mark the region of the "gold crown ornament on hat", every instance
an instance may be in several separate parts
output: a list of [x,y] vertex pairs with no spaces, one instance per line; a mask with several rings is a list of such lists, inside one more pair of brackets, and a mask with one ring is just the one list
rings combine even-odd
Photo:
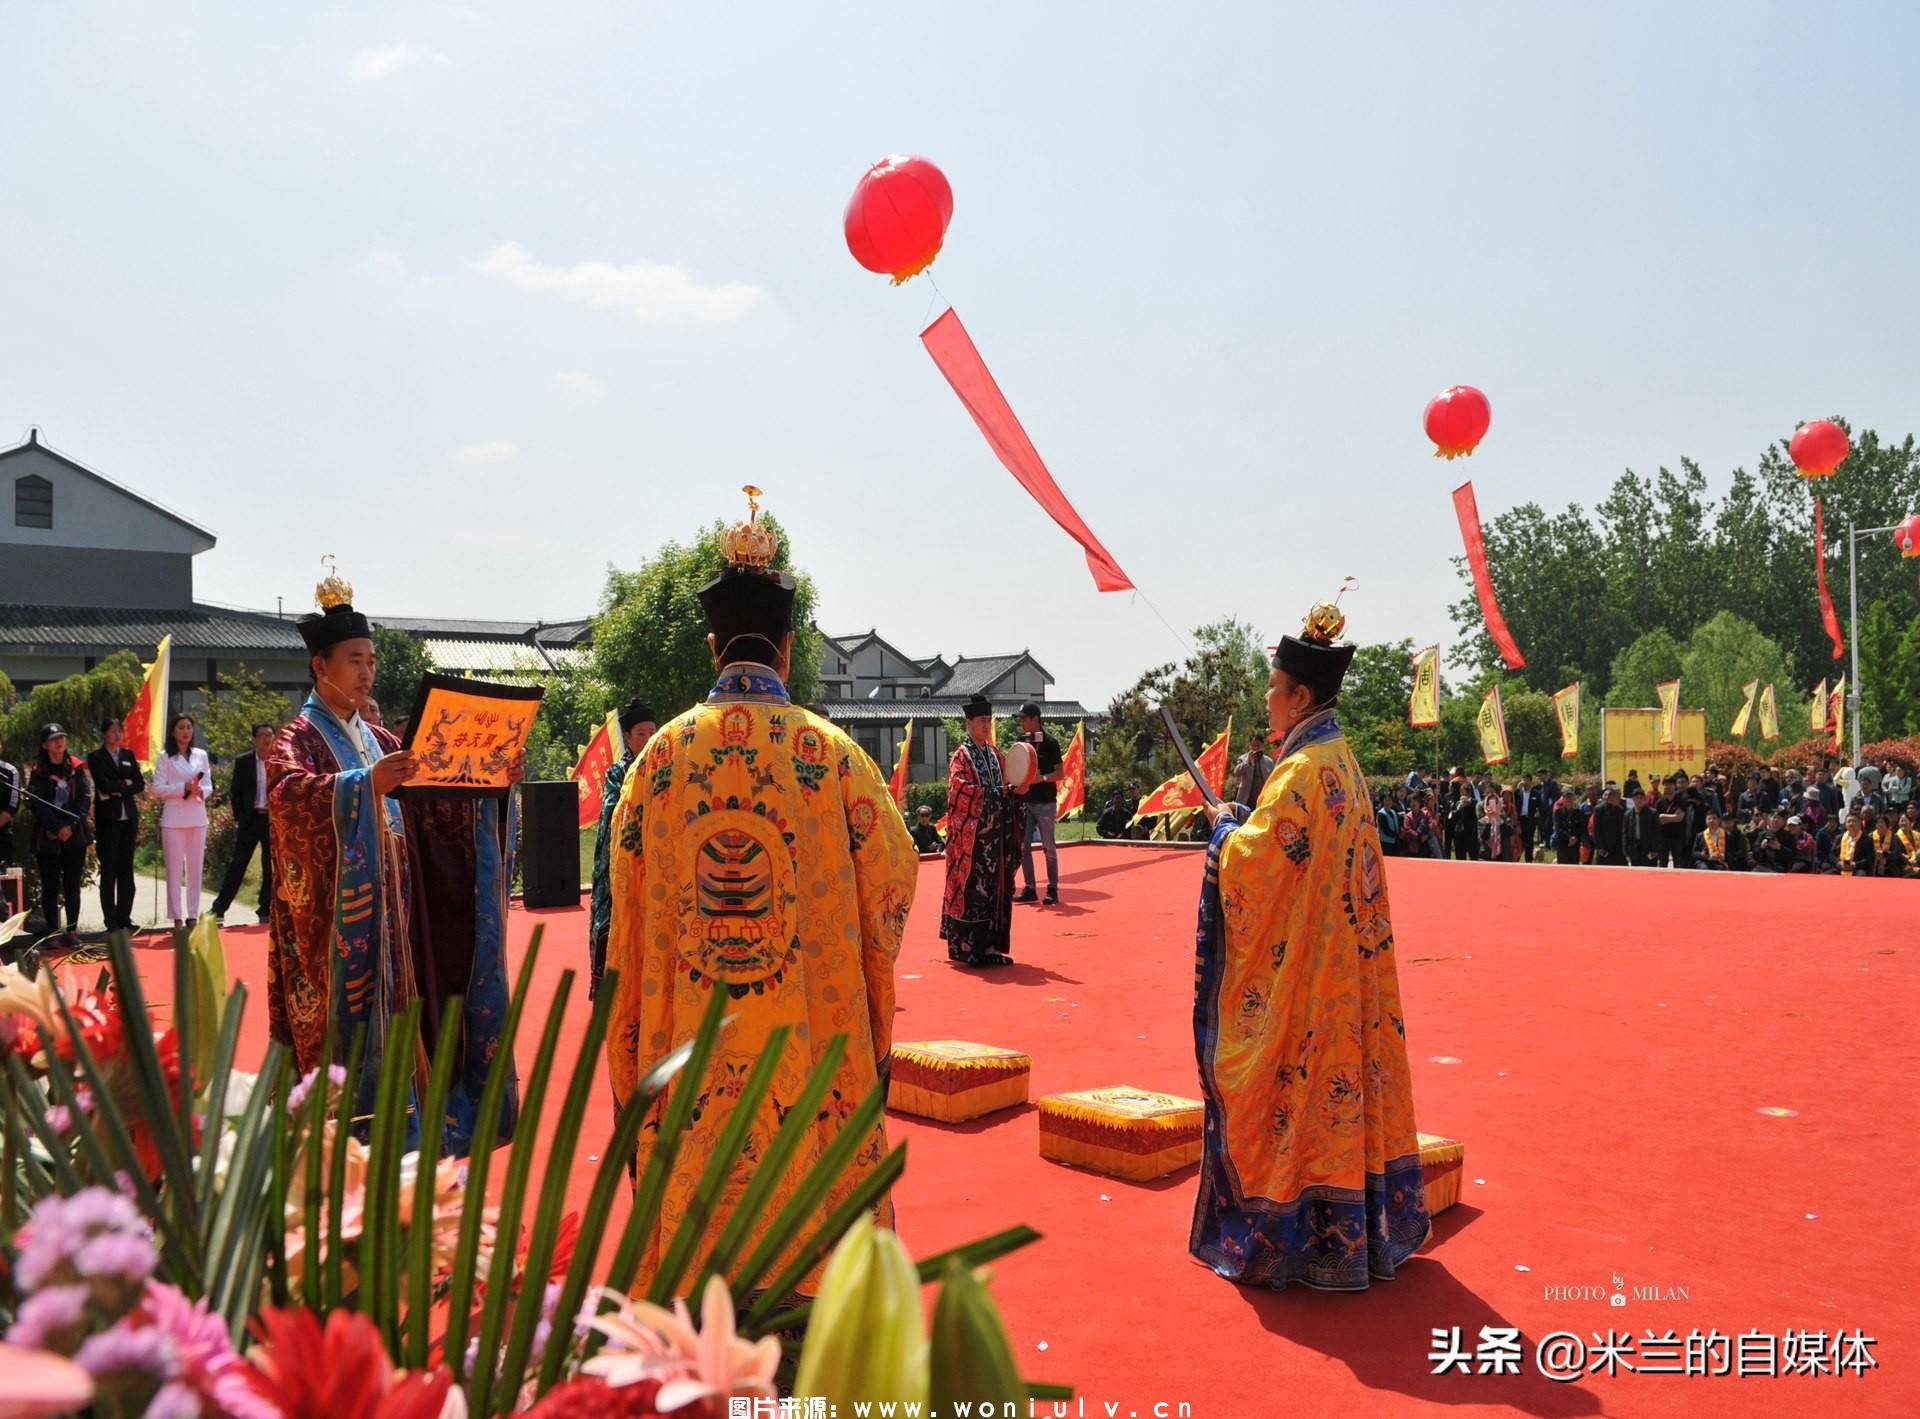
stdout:
[[736,569],[763,573],[770,570],[779,549],[778,535],[757,521],[758,505],[761,489],[747,484],[743,489],[749,500],[749,516],[747,520],[729,527],[722,533],[722,551],[729,565]]
[[322,565],[329,572],[317,585],[315,591],[316,604],[323,612],[352,604],[353,586],[338,574],[333,554],[328,554],[321,559]]
[[1355,580],[1350,575],[1345,579],[1333,603],[1320,603],[1313,606],[1307,614],[1299,639],[1312,644],[1331,646],[1345,629],[1346,619],[1336,603]]

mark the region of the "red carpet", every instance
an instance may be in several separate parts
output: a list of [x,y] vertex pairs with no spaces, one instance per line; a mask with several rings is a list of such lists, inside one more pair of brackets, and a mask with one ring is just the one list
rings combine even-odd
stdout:
[[[921,1254],[1024,1220],[1046,1240],[996,1266],[994,1287],[1028,1376],[1076,1385],[1090,1415],[1127,1419],[1186,1402],[1195,1419],[1298,1413],[1412,1414],[1432,1406],[1545,1415],[1916,1413],[1915,1296],[1903,1249],[1917,1215],[1903,1182],[1915,1125],[1914,964],[1920,884],[1396,862],[1390,880],[1421,1127],[1466,1140],[1465,1196],[1398,1280],[1358,1295],[1243,1292],[1192,1263],[1185,1254],[1194,1170],[1142,1187],[1041,1161],[1032,1106],[953,1128],[893,1118],[911,1160],[897,1196],[902,1235]],[[1189,1024],[1197,853],[1084,846],[1063,852],[1063,906],[1018,908],[1013,970],[979,975],[950,968],[937,939],[940,864],[927,864],[899,968],[899,1039],[965,1038],[1031,1051],[1034,1094],[1121,1082],[1198,1096]],[[1865,1377],[1775,1378],[1638,1373],[1557,1383],[1539,1375],[1532,1347],[1553,1331],[1602,1332],[1867,1332],[1881,1368]],[[1471,1352],[1484,1325],[1524,1334],[1522,1375],[1431,1375],[1431,1330],[1457,1326]],[[564,966],[584,967],[585,911],[514,914],[516,944],[541,920],[548,927],[540,985],[550,992]],[[235,970],[255,985],[248,1037],[265,1041],[259,932],[228,933]],[[1619,1310],[1600,1300],[1548,1299],[1546,1287],[1612,1289],[1617,1275],[1633,1300]],[[611,1109],[599,1095],[584,1137],[604,1137]],[[584,1027],[583,989],[570,1014]],[[570,1190],[588,1185],[584,1158]]]

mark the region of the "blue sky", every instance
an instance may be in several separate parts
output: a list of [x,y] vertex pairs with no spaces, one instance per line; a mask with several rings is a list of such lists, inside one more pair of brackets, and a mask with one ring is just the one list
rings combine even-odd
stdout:
[[[1801,419],[1836,412],[1896,436],[1916,427],[1916,7],[1894,4],[1355,5],[399,3],[292,7],[228,4],[10,4],[1,8],[0,441],[41,424],[50,443],[213,528],[221,545],[198,563],[203,598],[304,609],[328,551],[377,613],[561,618],[594,609],[606,569],[741,506],[740,484],[759,483],[819,582],[828,630],[880,628],[913,654],[1034,650],[1068,694],[1096,703],[1181,646],[1144,604],[1094,593],[1080,556],[995,461],[915,338],[939,304],[924,280],[897,291],[847,256],[839,216],[864,166],[891,150],[927,154],[947,170],[957,205],[935,272],[1063,488],[1151,600],[1181,628],[1231,614],[1278,633],[1351,572],[1350,635],[1446,640],[1457,538],[1446,493],[1470,473],[1486,517],[1523,499],[1593,501],[1622,469],[1699,458],[1717,485]],[[1470,463],[1437,463],[1419,428],[1425,399],[1455,381],[1489,393],[1493,432]]]

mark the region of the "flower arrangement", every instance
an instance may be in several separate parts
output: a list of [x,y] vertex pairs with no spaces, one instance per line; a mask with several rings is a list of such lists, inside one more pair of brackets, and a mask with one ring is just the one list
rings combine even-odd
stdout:
[[[149,1015],[127,937],[110,939],[108,969],[92,980],[0,965],[0,1145],[0,1314],[9,1416],[88,1412],[165,1419],[464,1419],[474,1414],[719,1416],[730,1398],[772,1398],[785,1374],[806,1394],[916,1399],[963,1375],[969,1396],[995,1385],[1013,1399],[1065,1393],[1019,1380],[974,1269],[1037,1238],[1020,1226],[914,1264],[894,1236],[873,1227],[868,1210],[904,1167],[904,1144],[893,1150],[855,1206],[821,1218],[816,1202],[761,1217],[751,1187],[703,1259],[697,1234],[673,1240],[667,1265],[635,1295],[639,1254],[696,1098],[705,1092],[727,997],[717,995],[695,1038],[658,1063],[617,1116],[582,1213],[561,1212],[587,1101],[596,1079],[613,991],[601,991],[570,1078],[553,1061],[573,976],[562,975],[522,1100],[521,1129],[534,1132],[552,1095],[558,1111],[543,1177],[533,1178],[534,1148],[514,1149],[495,1179],[492,1139],[540,948],[537,930],[522,964],[467,1159],[441,1157],[436,1129],[410,1144],[409,1051],[385,1052],[369,1118],[350,1117],[360,1077],[360,1040],[300,1078],[276,1044],[253,1075],[234,1068],[246,987],[228,983],[216,925],[205,923],[173,944],[175,1018],[164,1028]],[[665,1109],[639,1172],[633,1207],[604,1268],[598,1245],[645,1120]],[[442,1117],[459,1032],[442,1031],[419,1117]],[[819,1198],[846,1164],[827,1155],[799,1190]],[[942,1280],[931,1343],[924,1334],[918,1288]],[[885,1103],[881,1090],[856,1107],[848,1129],[871,1129]],[[749,1116],[760,1107],[769,1068],[732,1102]],[[794,1298],[794,1282],[825,1259],[819,1296]],[[418,1001],[393,1018],[402,1039],[419,1030]],[[843,1042],[835,1042],[816,1079],[823,1090]],[[757,1228],[762,1240],[742,1259],[740,1240]],[[784,1158],[777,1132],[766,1158]]]

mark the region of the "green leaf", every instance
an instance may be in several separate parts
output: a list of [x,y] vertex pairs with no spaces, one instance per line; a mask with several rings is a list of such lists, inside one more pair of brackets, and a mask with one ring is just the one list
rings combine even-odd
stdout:
[[398,1312],[399,1213],[400,1163],[406,1148],[405,1130],[410,1114],[410,1090],[419,1047],[420,998],[414,997],[390,1020],[375,1095],[369,1145],[367,1183],[360,1252],[362,1288],[361,1308],[380,1330],[388,1355],[396,1354],[399,1347]]
[[[954,1248],[931,1255],[915,1263],[922,1283],[930,1283],[943,1276],[949,1261],[956,1260],[970,1268],[977,1268],[1040,1240],[1042,1234],[1025,1225],[1018,1225]],[[778,1333],[804,1326],[809,1321],[814,1304],[810,1300],[760,1322],[756,1334],[761,1335]]]
[[[601,1050],[615,993],[602,988],[595,1001],[553,1139],[524,1267],[522,1286],[515,1305],[503,1367],[503,1397],[510,1402],[522,1387],[533,1337],[543,1305],[546,1280],[551,1270],[555,1241],[582,1122],[601,1063]],[[595,1250],[593,1241],[583,1235],[580,1244],[590,1251]],[[571,1334],[571,1324],[556,1324],[553,1329]]]
[[726,1121],[714,1141],[705,1166],[649,1288],[647,1299],[658,1306],[670,1300],[707,1228],[718,1198],[756,1120],[792,1030],[783,1024],[771,1031],[739,1096],[733,1102]]
[[[596,1239],[594,1244],[578,1246],[554,1311],[556,1316],[578,1316],[597,1261],[598,1245],[618,1186],[629,1162],[635,1159],[639,1132],[656,1099],[683,1068],[693,1052],[691,1040],[667,1055],[637,1086],[632,1096],[617,1108],[614,1129],[598,1170],[580,1228],[581,1240]],[[574,1341],[571,1328],[555,1325],[540,1370],[538,1393],[543,1394],[558,1381]],[[619,973],[610,969],[602,980],[601,994],[611,999]]]
[[[664,1189],[706,1075],[717,1037],[725,1017],[727,998],[723,991],[715,990],[693,1040],[678,1086],[668,1102],[634,1195],[633,1203],[605,1283],[609,1290],[628,1293],[640,1262],[641,1254],[658,1219]],[[595,1355],[605,1338],[596,1331],[585,1338],[582,1358]],[[605,1310],[611,1304],[602,1300],[598,1309]]]
[[755,1289],[777,1259],[797,1238],[802,1227],[816,1212],[858,1152],[871,1139],[885,1106],[885,1086],[878,1084],[838,1131],[812,1168],[802,1178],[733,1280],[735,1294],[747,1294]]
[[364,1024],[357,1024],[350,1039],[343,1088],[334,1103],[334,1143],[328,1159],[328,1174],[326,1187],[327,1237],[322,1312],[329,1311],[341,1305],[344,1292],[344,1265],[347,1240],[344,1236],[344,1208],[347,1147],[364,1059],[367,1031]]
[[457,994],[446,999],[425,1103],[422,1110],[414,1196],[406,1245],[408,1260],[405,1368],[420,1370],[427,1368],[432,1307],[434,1210],[437,1174],[443,1141],[446,1105],[459,1059],[464,1002]]
[[745,1325],[751,1327],[771,1313],[783,1298],[791,1293],[814,1267],[825,1259],[847,1230],[861,1215],[874,1207],[905,1169],[907,1145],[903,1140],[868,1174],[830,1214],[750,1309]]
[[199,1164],[197,1207],[201,1217],[207,1216],[213,1204],[214,1166],[224,1125],[225,1097],[231,1076],[246,992],[243,984],[228,998],[215,1045],[209,1052],[210,1072],[207,1076],[206,1111],[208,1122],[204,1129]]
[[[193,1179],[189,1155],[191,1092],[183,1044],[181,1076],[178,1091],[168,1090],[153,1036],[148,1029],[135,1027],[124,1030],[125,1046],[134,1066],[132,1070],[144,1117],[151,1125],[170,1197],[169,1210],[178,1222],[182,1212],[190,1210],[193,1193]],[[138,972],[129,944],[110,940],[108,944],[115,992],[126,1022],[139,1022],[150,1018]],[[184,974],[183,935],[175,935],[175,983],[179,990]],[[170,1128],[165,1125],[170,1118],[177,1126]]]
[[709,1277],[728,1274],[751,1230],[763,1214],[768,1196],[783,1177],[802,1140],[817,1126],[817,1112],[845,1052],[846,1035],[832,1037],[799,1096],[788,1111],[765,1155],[753,1172],[751,1180],[687,1294],[692,1297],[703,1296]]
[[[510,1408],[516,1388],[510,1383],[501,1385],[503,1404],[494,1403],[495,1366],[509,1302],[513,1301],[521,1212],[535,1148],[523,1145],[512,1150],[496,1228],[496,1245],[489,1265],[478,1333],[480,1365],[469,1379],[469,1401],[472,1413],[484,1416],[499,1408]],[[523,1100],[515,1135],[528,1143],[537,1136],[554,1059],[574,976],[571,970],[561,972],[530,1078],[539,1082]]]
[[[5,1059],[6,1069],[15,1086],[8,1100],[9,1127],[13,1126],[16,1099],[25,1122],[49,1154],[62,1192],[68,1196],[85,1186],[71,1162],[68,1146],[62,1142],[46,1117],[46,1104],[18,1056],[9,1052]],[[104,1157],[100,1156],[97,1142],[88,1137],[82,1144],[92,1143],[96,1176],[111,1180],[111,1168],[103,1168]],[[79,1115],[71,1102],[72,1094],[69,1088],[63,1101],[77,1122]],[[36,1167],[40,1166],[29,1151],[23,1150],[20,1158]],[[58,1078],[60,1071],[50,1069],[50,1078]]]
[[[453,1261],[449,1290],[447,1328],[443,1354],[456,1382],[464,1382],[465,1353],[488,1178],[508,1073],[513,1069],[516,1037],[531,987],[543,936],[543,926],[536,925],[525,953],[496,1052],[483,1091],[469,1152],[466,1191],[479,1204],[465,1209]],[[529,1089],[545,1087],[530,1080]]]

